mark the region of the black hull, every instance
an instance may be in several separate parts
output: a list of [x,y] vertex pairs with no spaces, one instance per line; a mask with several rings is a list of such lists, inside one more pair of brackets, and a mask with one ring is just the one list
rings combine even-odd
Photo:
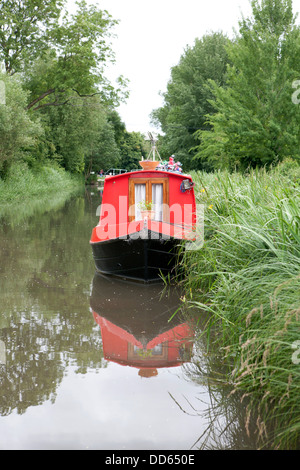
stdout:
[[137,281],[150,282],[158,281],[162,279],[161,274],[165,277],[174,275],[176,266],[178,262],[179,240],[156,238],[150,236],[147,238],[129,239],[115,239],[92,244],[93,255],[97,271],[103,274],[116,276]]

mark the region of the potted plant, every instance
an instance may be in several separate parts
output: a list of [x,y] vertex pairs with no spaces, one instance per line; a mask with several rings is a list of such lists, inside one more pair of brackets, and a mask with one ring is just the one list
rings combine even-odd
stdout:
[[138,203],[138,205],[141,215],[142,219],[147,218],[149,219],[153,219],[155,215],[155,211],[153,208],[154,205],[152,201],[147,201],[143,200]]
[[149,160],[147,159],[148,160],[143,160],[139,162],[140,166],[144,169],[142,170],[155,170],[157,166],[158,166],[160,162],[158,161]]

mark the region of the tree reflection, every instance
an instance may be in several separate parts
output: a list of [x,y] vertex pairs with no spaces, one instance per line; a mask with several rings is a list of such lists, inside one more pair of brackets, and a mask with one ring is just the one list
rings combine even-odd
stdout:
[[54,402],[56,398],[56,391],[69,365],[75,365],[78,372],[85,373],[89,367],[94,369],[105,366],[102,357],[102,345],[89,310],[90,285],[94,274],[94,267],[89,244],[90,233],[95,221],[96,206],[99,202],[98,196],[93,203],[82,194],[65,201],[64,205],[48,212],[46,207],[43,213],[39,212],[18,223],[2,222],[0,229],[0,295],[1,299],[0,314],[0,340],[5,347],[5,363],[0,363],[0,414],[4,416],[15,410],[20,414],[24,413],[29,406],[35,406],[47,400]]

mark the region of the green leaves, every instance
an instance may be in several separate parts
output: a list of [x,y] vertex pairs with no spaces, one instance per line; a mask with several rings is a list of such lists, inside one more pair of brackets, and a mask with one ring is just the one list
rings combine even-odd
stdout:
[[73,15],[66,12],[62,15],[62,8],[66,4],[65,0],[25,0],[18,2],[6,0],[1,2],[0,19],[0,60],[4,60],[7,73],[12,74],[19,72],[24,73],[26,86],[31,92],[31,100],[28,105],[28,109],[38,110],[45,106],[57,106],[68,102],[70,94],[80,96],[84,94],[90,94],[99,93],[103,101],[114,105],[119,103],[126,82],[121,80],[116,90],[105,77],[104,71],[108,62],[114,60],[114,55],[108,41],[111,34],[111,30],[117,23],[108,13],[93,5],[88,6],[85,1],[77,2],[77,10]]
[[120,164],[121,168],[132,170],[140,168],[139,163],[142,155],[144,156],[146,155],[145,142],[144,138],[140,133],[136,132],[130,132],[124,131],[120,144],[120,154],[121,152]]
[[228,59],[225,47],[229,40],[220,33],[214,33],[195,40],[194,47],[188,47],[182,56],[178,65],[171,69],[171,80],[168,84],[167,91],[164,95],[164,106],[153,112],[153,121],[160,125],[165,135],[162,145],[165,149],[165,156],[175,153],[177,159],[181,161],[185,169],[191,169],[196,163],[192,161],[193,149],[198,143],[193,134],[199,129],[209,129],[206,120],[206,115],[214,110],[209,100],[214,97],[207,85],[209,79],[214,79],[218,85],[223,85]]
[[28,114],[25,109],[27,98],[27,94],[23,89],[17,76],[12,77],[0,74],[0,78],[5,85],[5,90],[6,104],[0,104],[0,176],[5,177],[9,167],[13,159],[22,154],[25,150],[32,149],[37,139],[42,133],[42,129],[39,122],[35,122]]
[[[112,109],[126,97],[126,80],[121,76],[114,87],[105,76],[105,66],[115,59],[110,43],[113,28],[117,23],[108,12],[84,1],[77,2],[77,8],[74,14],[62,9],[67,6],[66,0],[1,0],[0,5],[0,59],[5,61],[6,74],[5,79],[9,83],[6,107],[0,106],[0,169],[8,166],[9,162],[22,153],[24,159],[30,163],[47,159],[54,160],[72,172],[79,173],[84,171],[86,163],[94,160],[94,164],[118,160],[119,150],[114,139],[114,131],[107,118],[108,108]],[[16,87],[16,94],[11,100],[9,95],[11,87]]]
[[252,3],[254,18],[240,21],[240,36],[232,43],[227,46],[229,58],[232,63],[229,67],[225,86],[221,88],[215,82],[209,85],[215,99],[214,106],[216,113],[208,115],[208,122],[212,129],[212,133],[198,131],[197,137],[200,141],[196,158],[201,160],[208,161],[215,167],[224,167],[245,169],[249,166],[257,166],[269,165],[299,153],[300,135],[299,130],[300,108],[292,103],[292,84],[294,79],[300,75],[300,67],[297,61],[300,44],[300,30],[294,23],[291,0],[263,0],[259,2],[255,0]]
[[65,3],[65,0],[21,0],[17,2],[13,0],[2,0],[0,7],[0,60],[4,60],[6,69],[9,74],[13,74],[24,70],[26,65],[36,58],[47,48],[48,30],[52,28],[59,16],[61,9]]

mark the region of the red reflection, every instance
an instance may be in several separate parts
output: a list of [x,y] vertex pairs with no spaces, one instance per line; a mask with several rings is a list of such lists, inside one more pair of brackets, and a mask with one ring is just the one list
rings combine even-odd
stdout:
[[152,377],[157,375],[157,368],[178,366],[190,360],[192,351],[194,331],[188,324],[184,323],[176,326],[171,329],[160,334],[148,341],[146,336],[146,332],[142,332],[138,339],[132,334],[111,322],[93,311],[94,319],[100,327],[103,345],[104,358],[109,361],[113,361],[119,364],[139,368],[139,375],[143,377]]

